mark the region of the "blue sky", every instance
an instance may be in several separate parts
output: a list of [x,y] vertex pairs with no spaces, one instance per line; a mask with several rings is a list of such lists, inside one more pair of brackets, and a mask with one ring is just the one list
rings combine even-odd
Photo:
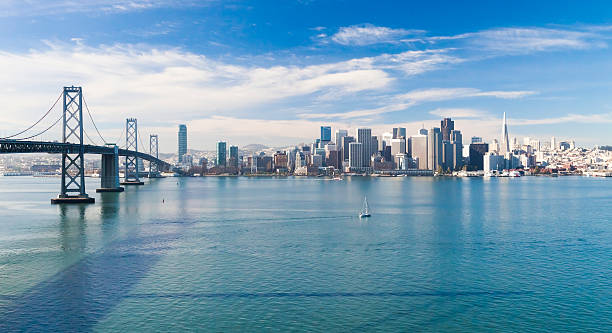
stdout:
[[126,117],[138,117],[142,136],[158,132],[163,151],[175,151],[177,123],[188,124],[190,148],[211,149],[219,138],[235,144],[261,143],[274,146],[309,141],[318,135],[320,125],[352,129],[361,126],[373,127],[373,132],[380,135],[395,126],[405,126],[411,134],[422,126],[434,127],[442,116],[452,116],[466,138],[475,134],[490,140],[499,136],[502,111],[508,113],[511,136],[574,138],[580,146],[612,143],[612,65],[610,47],[612,35],[612,4],[605,1],[589,1],[587,6],[575,1],[474,1],[470,2],[448,1],[409,2],[385,1],[206,1],[133,0],[77,1],[10,0],[0,3],[0,73],[0,95],[6,108],[0,114],[0,134],[8,134],[31,123],[50,106],[63,85],[82,85],[87,101],[103,133],[110,138],[118,137]]

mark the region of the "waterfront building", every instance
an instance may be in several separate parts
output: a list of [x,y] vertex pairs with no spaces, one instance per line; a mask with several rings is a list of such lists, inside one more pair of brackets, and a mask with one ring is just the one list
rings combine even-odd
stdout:
[[274,155],[274,168],[277,172],[281,172],[289,170],[288,169],[288,154],[285,152],[277,151]]
[[224,167],[226,166],[227,154],[226,142],[220,141],[217,144],[217,154],[216,165],[219,167]]
[[501,171],[504,169],[505,165],[505,160],[504,156],[496,154],[497,153],[492,152],[488,152],[484,155],[483,160],[483,168],[485,172],[496,171]]
[[187,128],[185,124],[181,124],[179,125],[178,138],[178,161],[179,163],[183,163],[183,157],[187,152]]
[[395,156],[395,169],[398,170],[406,170],[410,168],[410,158],[404,153],[399,153],[393,156]]
[[229,160],[230,161],[229,166],[237,169],[235,170],[238,171],[239,165],[239,160],[238,147],[236,146],[230,146],[229,151],[230,151]]
[[373,152],[372,145],[371,132],[371,128],[359,128],[356,130],[357,134],[357,142],[362,144],[362,167],[370,167],[370,158]]
[[349,144],[349,157],[348,159],[349,163],[349,167],[353,170],[360,170],[363,165],[363,144],[358,142],[352,142],[350,143]]
[[445,141],[450,141],[450,132],[455,129],[454,128],[454,121],[451,120],[451,118],[444,118],[441,122],[441,126],[442,140]]
[[473,143],[469,145],[469,164],[472,170],[484,170],[484,156],[489,150],[489,145],[486,143]]
[[317,147],[325,147],[323,146],[331,141],[331,127],[329,126],[321,126],[320,129],[321,131],[320,142],[322,144]]
[[428,169],[427,165],[428,161],[428,156],[427,154],[428,150],[428,146],[427,142],[428,136],[420,134],[411,137],[410,143],[411,149],[411,156],[417,163],[416,167],[419,169],[424,170]]
[[440,128],[431,128],[428,132],[428,137],[427,142],[428,146],[427,155],[428,160],[427,167],[430,170],[437,171],[438,168],[443,166],[442,136]]

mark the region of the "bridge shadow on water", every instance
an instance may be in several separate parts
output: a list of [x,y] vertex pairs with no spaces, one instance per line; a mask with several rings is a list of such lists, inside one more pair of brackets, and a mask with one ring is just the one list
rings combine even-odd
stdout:
[[[155,243],[163,242],[167,238],[175,239],[178,235],[157,235],[143,237],[132,233],[126,238],[116,241],[112,241],[99,251],[88,255],[42,282],[27,290],[19,296],[9,295],[0,298],[8,302],[0,308],[0,332],[37,332],[41,331],[66,332],[80,332],[89,331],[129,294],[130,290],[143,279],[162,256],[155,253]],[[76,218],[68,215],[75,212],[62,208],[60,214],[60,228],[69,224],[71,229],[82,230],[85,223],[84,207],[71,207],[67,209],[78,209]],[[64,252],[83,251],[84,234],[76,235],[72,232],[70,240],[61,240]],[[108,217],[117,217],[109,206],[106,211]]]

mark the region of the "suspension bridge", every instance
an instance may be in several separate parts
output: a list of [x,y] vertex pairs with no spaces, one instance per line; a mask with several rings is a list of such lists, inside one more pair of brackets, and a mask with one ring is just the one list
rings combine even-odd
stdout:
[[[126,118],[125,137],[125,148],[120,148],[117,144],[123,136],[123,132],[116,143],[110,143],[104,139],[97,126],[84,98],[82,87],[65,87],[51,108],[38,120],[34,124],[19,132],[12,135],[0,138],[0,154],[31,153],[42,153],[61,154],[61,182],[59,195],[51,200],[52,204],[75,203],[94,203],[95,199],[87,194],[85,187],[85,164],[84,155],[89,154],[101,155],[100,177],[101,181],[100,188],[96,189],[97,192],[121,192],[125,189],[120,185],[141,185],[145,184],[140,179],[140,164],[143,160],[149,162],[148,177],[159,177],[161,171],[169,170],[172,165],[159,159],[158,144],[158,135],[152,133],[149,138],[149,153],[139,151],[138,143],[142,143],[138,131],[137,118]],[[63,102],[61,115],[47,127],[33,134],[30,133],[51,115],[61,98]],[[102,141],[102,145],[96,144],[85,130],[83,119],[83,105],[97,134]],[[35,137],[40,137],[58,125],[62,128],[61,141],[35,141]],[[120,157],[124,157],[124,178],[122,182],[119,176],[119,163]],[[92,144],[85,144],[85,137]]]

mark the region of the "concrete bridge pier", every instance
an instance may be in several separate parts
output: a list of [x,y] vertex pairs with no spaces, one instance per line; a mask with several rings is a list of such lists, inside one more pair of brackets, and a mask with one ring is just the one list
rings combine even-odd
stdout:
[[96,192],[123,192],[124,188],[120,186],[119,173],[119,162],[118,147],[114,144],[114,154],[101,154],[101,169],[100,174],[101,184],[100,188],[96,189]]

